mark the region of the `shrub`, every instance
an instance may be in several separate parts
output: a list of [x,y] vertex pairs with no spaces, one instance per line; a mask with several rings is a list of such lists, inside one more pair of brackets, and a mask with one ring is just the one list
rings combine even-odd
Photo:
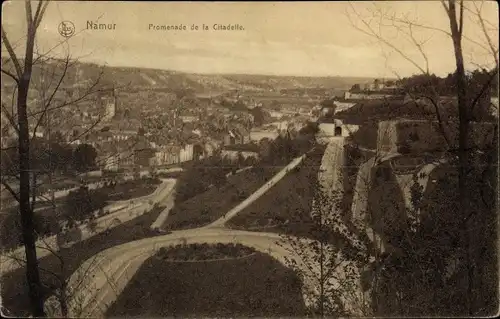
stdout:
[[409,154],[411,151],[409,144],[407,142],[403,142],[398,145],[398,149],[399,153],[404,154]]
[[161,247],[158,252],[158,255],[163,258],[165,258],[167,256],[168,252],[167,248],[163,247]]

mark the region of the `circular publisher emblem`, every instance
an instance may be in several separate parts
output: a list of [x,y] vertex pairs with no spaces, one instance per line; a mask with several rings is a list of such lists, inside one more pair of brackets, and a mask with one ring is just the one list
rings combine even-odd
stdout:
[[64,37],[71,37],[75,32],[75,28],[74,24],[70,21],[62,21],[59,25],[58,30],[60,34]]

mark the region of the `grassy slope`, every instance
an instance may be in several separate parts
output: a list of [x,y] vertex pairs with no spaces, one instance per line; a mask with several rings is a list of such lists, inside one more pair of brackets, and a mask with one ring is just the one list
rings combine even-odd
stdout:
[[259,168],[254,168],[229,177],[227,183],[221,187],[213,187],[207,191],[188,200],[178,205],[176,205],[169,215],[166,222],[166,227],[173,229],[181,229],[192,228],[202,226],[214,221],[226,213],[250,195],[259,188],[270,178],[282,168],[280,167],[266,167],[262,169],[264,173],[258,172]]
[[147,260],[113,305],[108,309],[107,316],[198,316],[224,317],[233,316],[304,316],[304,306],[301,293],[300,283],[294,273],[267,255],[258,253],[249,257],[233,260],[189,263],[167,262],[159,258],[153,257]]
[[[314,151],[309,153],[304,162],[295,169],[291,171],[279,182],[265,194],[251,205],[243,210],[235,217],[228,221],[228,225],[233,228],[277,232],[286,232],[298,235],[302,234],[307,235],[308,228],[307,223],[309,219],[314,191],[313,187],[316,180],[322,157],[324,151],[324,147],[319,147]],[[285,224],[288,219],[289,223]]]
[[104,187],[103,190],[108,192],[109,196],[108,201],[118,201],[141,197],[149,195],[153,193],[158,187],[162,183],[159,181],[148,179],[146,180],[141,180],[138,182],[127,182],[117,185],[113,187]]
[[[341,232],[331,229],[323,229],[318,233],[318,223],[312,221],[311,215],[312,203],[315,191],[315,186],[325,147],[317,147],[314,152],[310,152],[302,165],[298,166],[298,170],[291,172],[264,195],[228,222],[228,226],[232,228],[259,231],[271,232],[309,238],[319,240],[318,236],[326,236],[324,239],[339,249],[344,249],[347,254],[354,259],[356,251],[347,237]],[[343,221],[348,233],[352,233],[357,231],[345,215]],[[344,204],[350,201],[346,199]]]

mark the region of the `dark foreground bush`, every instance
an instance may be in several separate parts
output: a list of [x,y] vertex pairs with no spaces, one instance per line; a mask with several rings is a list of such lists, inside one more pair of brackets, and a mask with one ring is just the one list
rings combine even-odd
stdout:
[[272,258],[264,254],[258,253],[245,258],[206,262],[190,262],[186,263],[170,262],[156,258],[151,258],[145,262],[106,313],[105,317],[127,317],[131,316],[144,317],[178,317],[182,318],[193,317],[303,317],[305,313],[305,308],[302,296],[301,283],[296,274]]
[[201,244],[177,245],[176,246],[169,248],[162,247],[158,252],[157,257],[166,260],[188,261],[205,260],[218,259],[237,258],[247,256],[255,253],[255,249],[238,244],[233,244],[235,243],[225,244],[220,243],[213,245],[209,245],[205,243]]

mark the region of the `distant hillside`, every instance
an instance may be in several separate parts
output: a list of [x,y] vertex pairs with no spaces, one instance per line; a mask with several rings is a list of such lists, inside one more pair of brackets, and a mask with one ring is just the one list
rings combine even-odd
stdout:
[[[190,74],[176,71],[127,67],[103,67],[95,64],[78,62],[72,65],[68,71],[62,85],[64,87],[78,86],[92,83],[104,69],[101,82],[106,85],[113,85],[117,87],[128,87],[136,89],[146,88],[151,89],[168,89],[173,91],[190,89],[197,93],[222,92],[230,90],[253,91],[266,91],[270,89],[317,88],[348,90],[354,83],[366,82],[370,80],[366,78],[326,77],[305,77],[283,76],[218,74]],[[35,65],[33,72],[33,82],[39,81],[43,74],[49,74],[42,71],[41,65]],[[62,63],[49,62],[44,65],[44,70],[48,64],[51,71],[55,70],[57,74],[61,74],[63,67]],[[2,80],[8,86],[14,84],[9,77],[2,74]]]
[[344,90],[349,89],[355,84],[360,83],[370,82],[374,80],[370,78],[350,77],[341,77],[337,76],[327,77],[313,77],[291,76],[281,76],[259,75],[245,75],[227,74],[229,75],[222,75],[227,79],[233,80],[235,83],[250,85],[266,89],[274,88],[279,89],[306,88],[317,88],[340,89]]

